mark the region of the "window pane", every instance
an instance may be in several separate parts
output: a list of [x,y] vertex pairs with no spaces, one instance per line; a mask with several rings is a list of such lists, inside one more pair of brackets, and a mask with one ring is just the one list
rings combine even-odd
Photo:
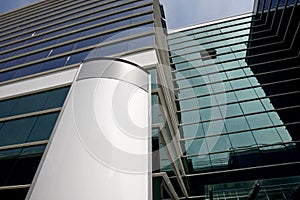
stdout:
[[9,121],[5,122],[2,127],[0,131],[0,146],[4,146],[9,145],[22,143],[26,142],[26,140],[37,118],[38,117],[27,117],[29,118],[25,118]]
[[52,113],[48,114],[39,116],[35,124],[27,141],[27,142],[31,142],[44,140],[48,140],[56,122],[59,113]]

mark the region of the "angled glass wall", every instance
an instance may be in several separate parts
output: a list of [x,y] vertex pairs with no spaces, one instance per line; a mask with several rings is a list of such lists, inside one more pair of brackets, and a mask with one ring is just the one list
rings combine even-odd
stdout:
[[[300,129],[296,127],[300,120],[292,115],[299,108],[299,101],[291,105],[287,104],[277,107],[275,96],[293,95],[298,96],[299,88],[295,81],[299,79],[299,73],[295,74],[292,68],[279,71],[268,66],[264,52],[258,50],[255,45],[262,44],[269,44],[268,50],[274,48],[264,33],[258,34],[259,21],[257,21],[260,16],[253,16],[249,14],[225,20],[172,33],[168,36],[168,40],[171,59],[179,106],[178,117],[180,119],[181,141],[184,151],[183,161],[186,165],[184,178],[191,197],[198,199],[250,199],[288,199],[284,196],[293,192],[299,182],[299,140],[294,136]],[[277,52],[283,59],[280,66],[288,66],[290,56],[281,52]],[[296,28],[299,23],[299,17],[295,17],[297,7],[294,8],[293,24]],[[291,28],[290,34],[298,39],[298,29]],[[289,87],[285,88],[285,83],[294,82],[293,89]],[[278,82],[281,73],[287,75]],[[298,60],[294,60],[294,67],[299,65]],[[284,185],[288,186],[284,190],[280,191]],[[254,43],[259,39],[263,43]],[[299,47],[295,52],[299,56]],[[273,20],[280,23],[280,18]],[[283,120],[289,116],[290,121]],[[269,60],[275,59],[273,54]],[[269,184],[275,180],[277,184]],[[292,16],[286,12],[286,17]],[[262,76],[269,77],[262,80]]]

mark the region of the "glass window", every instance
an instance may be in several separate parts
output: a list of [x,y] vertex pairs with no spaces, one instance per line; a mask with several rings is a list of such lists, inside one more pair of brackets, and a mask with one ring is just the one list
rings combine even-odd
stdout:
[[41,92],[43,93],[39,93],[22,97],[20,99],[16,104],[11,113],[11,115],[15,115],[32,112],[41,110],[46,100],[50,93],[51,92]]
[[259,114],[247,116],[246,117],[249,124],[252,129],[255,128],[259,128],[263,127],[272,126],[272,123],[267,113],[262,113],[264,114]]
[[38,72],[40,68],[41,64],[39,63],[25,67],[21,68],[19,68],[13,78],[25,77],[23,76],[25,76],[34,74]]
[[22,143],[26,142],[26,140],[37,118],[38,117],[27,117],[29,118],[25,118],[14,120],[8,121],[4,123],[0,131],[0,146],[4,146],[9,145]]
[[88,55],[91,52],[89,51],[82,51],[84,52],[75,53],[77,54],[72,54],[66,64],[67,65],[78,64],[84,60]]
[[69,87],[63,87],[58,89],[52,90],[48,98],[43,107],[43,109],[48,109],[52,108],[61,107],[63,104],[68,93],[69,89]]
[[100,43],[100,38],[99,36],[95,36],[97,37],[90,38],[77,42],[75,49],[78,49],[90,46],[95,45]]
[[231,134],[229,135],[231,142],[233,148],[247,147],[251,147],[255,145],[256,145],[256,143],[252,134],[249,130],[248,132],[244,132],[235,134]]
[[244,102],[240,104],[245,115],[246,114],[247,114],[255,112],[259,112],[264,111],[264,108],[262,104],[259,100],[255,100],[255,101]]
[[46,71],[57,68],[62,67],[65,65],[66,61],[67,58],[65,57],[62,57],[58,58],[44,62],[44,64],[43,62],[39,71],[40,72]]
[[231,132],[243,130],[248,130],[249,128],[249,127],[245,118],[246,117],[240,117],[236,118],[226,119],[225,124],[228,131],[229,132]]
[[0,82],[8,81],[8,80],[12,79],[12,78],[15,74],[17,71],[18,70],[12,70],[8,71],[5,72],[1,73],[0,74]]
[[37,120],[35,124],[27,141],[27,142],[31,142],[44,140],[48,140],[56,122],[59,113],[49,113],[51,114],[40,115]]
[[73,42],[72,44],[70,44],[54,48],[53,51],[52,51],[50,56],[52,56],[68,52],[73,50],[73,49],[75,45]]
[[209,152],[216,152],[229,150],[231,146],[228,135],[221,135],[223,136],[211,137],[206,138],[207,145],[209,150]]
[[259,145],[273,144],[277,143],[281,143],[282,141],[277,132],[275,128],[271,128],[269,129],[265,129],[261,130],[253,131],[254,136],[256,140]]
[[155,42],[153,41],[155,40],[153,35],[149,35],[151,36],[148,36],[132,40],[131,39],[128,43],[128,51],[133,50],[144,47],[153,46],[154,46]]
[[[17,102],[18,100],[16,97],[15,99],[11,99],[2,101],[0,101],[0,118],[9,116],[10,113]],[[1,129],[1,125],[0,127]]]

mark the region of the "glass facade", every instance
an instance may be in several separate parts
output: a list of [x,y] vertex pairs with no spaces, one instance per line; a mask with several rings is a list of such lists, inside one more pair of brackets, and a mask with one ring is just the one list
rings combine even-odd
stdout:
[[[44,150],[52,131],[56,121],[69,89],[69,87],[56,88],[58,89],[49,90],[18,97],[6,99],[0,101],[0,108],[1,112],[0,119],[0,187],[19,185],[25,185],[30,184],[32,180]],[[10,191],[3,189],[0,190],[0,196],[16,199],[24,199],[28,189],[28,187],[18,188],[12,196],[5,196],[11,193]]]
[[[288,99],[297,98],[299,87],[299,74],[296,70],[299,63],[299,47],[295,44],[299,39],[299,33],[297,27],[299,23],[299,9],[296,2],[284,1],[272,1],[281,4],[289,4],[284,13],[279,6],[275,11],[269,8],[269,12],[259,12],[255,15],[245,15],[218,22],[213,23],[172,33],[168,36],[168,41],[174,77],[175,88],[179,110],[178,115],[180,120],[181,142],[184,151],[182,159],[186,167],[184,176],[190,197],[197,199],[297,199],[299,194],[295,192],[299,183],[299,166],[300,154],[298,141],[299,120],[296,115],[299,105],[299,101],[292,100],[288,103]],[[277,39],[269,39],[276,35],[275,31],[290,35],[294,40],[283,38],[280,45],[276,46]],[[293,46],[289,51],[285,48],[287,44]],[[171,177],[172,182],[176,182],[175,178]],[[283,59],[278,62],[275,58]],[[260,1],[258,5],[265,1]]]

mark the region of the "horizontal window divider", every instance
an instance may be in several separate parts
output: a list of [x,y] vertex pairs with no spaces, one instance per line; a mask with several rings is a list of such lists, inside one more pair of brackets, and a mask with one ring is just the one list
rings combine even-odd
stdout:
[[[48,8],[47,10],[48,12],[46,13],[40,18],[29,21],[25,19],[25,20],[27,24],[34,22],[39,22],[30,26],[29,24],[29,27],[29,28],[47,22],[64,17],[70,15],[71,15],[77,12],[77,13],[82,11],[85,10],[99,6],[107,5],[117,1],[118,0],[111,0],[113,1],[105,2],[99,2],[99,4],[97,5],[93,5],[94,4],[96,4],[94,2],[82,1],[79,4],[78,1],[68,1],[72,3],[70,4],[65,4],[67,3],[65,0],[63,4],[61,5],[66,5],[57,9],[62,11],[61,12],[57,12],[57,10],[53,12],[52,10],[50,13]],[[16,24],[16,22],[12,22],[14,23],[6,24],[5,27],[10,26],[4,30],[8,30],[21,24]],[[79,10],[78,11],[75,6],[75,8],[69,8],[70,6],[74,6],[72,5],[76,5],[78,6],[77,8],[82,8]],[[88,4],[93,4],[92,5],[90,8],[82,7],[83,6],[90,5]],[[25,29],[28,28],[28,26],[24,26],[26,27],[21,27]],[[74,11],[76,12],[66,13],[69,11]],[[42,19],[47,19],[44,21],[39,21]],[[61,9],[65,7],[68,9]],[[58,17],[59,14],[64,14],[59,16]],[[53,18],[51,18],[53,16],[57,16]],[[14,24],[16,25],[12,27],[11,25],[15,25]],[[47,15],[45,15],[49,13],[51,14]],[[30,16],[31,18],[35,16]],[[24,20],[24,19],[22,20],[23,22]]]
[[[185,76],[184,79],[180,79],[182,80],[196,78],[201,76],[205,76],[210,75],[226,72],[230,72],[242,69],[249,69],[249,66],[245,65],[247,66],[239,66],[235,68],[233,68],[221,70],[217,69],[219,70],[213,72],[205,73],[199,75]],[[293,67],[292,67],[281,69],[272,70],[264,72],[257,73],[253,74],[253,76],[257,77],[258,76],[267,75],[265,74],[270,74],[287,71],[296,69],[300,68],[300,66],[295,66]],[[199,86],[202,84],[199,84],[195,85],[186,87],[174,88],[175,91],[186,89],[197,86]],[[172,80],[175,82],[179,81],[181,80],[175,79]],[[247,77],[251,77],[252,75],[248,76],[246,75]]]
[[[214,121],[216,121],[230,119],[241,117],[245,117],[253,115],[262,114],[267,113],[265,114],[272,112],[276,112],[278,111],[292,109],[300,107],[300,105],[295,105],[297,106],[292,106],[280,108],[277,109],[267,110],[256,112],[249,113],[245,114],[244,113],[239,115],[227,116],[219,118],[206,120],[194,122],[184,123],[179,124],[179,126],[185,126],[195,124],[199,124]],[[221,116],[223,113],[220,112]]]
[[[254,75],[246,76],[248,75],[241,77],[240,77],[229,79],[217,81],[201,84],[197,84],[192,86],[181,88],[176,88],[175,92],[176,91],[180,91],[188,89],[195,88],[199,87],[212,85],[214,84],[230,82],[237,80],[247,79],[255,77],[255,78],[258,76]],[[261,86],[263,87],[264,86],[276,84],[289,82],[299,80],[300,78],[292,78],[290,79],[289,79],[277,81],[266,83],[260,84],[256,86],[252,86],[254,87]],[[250,87],[245,87],[248,88]],[[229,91],[231,91],[230,89]]]
[[[188,29],[188,31],[194,30],[202,28],[206,28],[212,26],[218,25],[230,22],[239,21],[248,18],[253,17],[256,15],[252,13],[249,13],[245,15],[247,16],[238,17],[233,19],[231,19],[232,17],[227,18],[210,22],[207,23],[211,23],[211,24],[203,26],[196,27],[192,29]],[[173,35],[178,35],[178,37],[171,38],[168,40],[172,40],[180,38],[185,31],[183,29],[183,31],[172,33],[169,34],[169,37]],[[220,30],[220,28],[229,28],[233,26],[231,25],[226,25],[228,26],[220,27],[219,27],[211,29],[204,31],[203,32],[209,32],[215,30]],[[197,34],[202,32],[201,32],[202,31],[194,33],[186,34],[187,36]],[[249,22],[243,22],[236,25],[241,25]],[[221,22],[218,22],[219,21]]]
[[228,150],[219,151],[213,152],[209,152],[205,153],[197,154],[184,155],[183,157],[187,158],[203,156],[210,155],[214,155],[224,153],[229,153],[233,152],[233,153],[242,151],[253,150],[257,150],[262,151],[259,149],[263,148],[275,146],[281,146],[285,148],[286,145],[288,144],[299,143],[299,141],[294,141],[290,142],[283,142],[270,144],[258,145],[259,144],[248,146],[240,147],[236,148],[232,148]]
[[170,191],[171,196],[174,200],[178,200],[179,198],[177,194],[175,189],[174,188],[172,183],[169,178],[168,174],[165,172],[161,172],[157,173],[152,173],[152,176],[153,178],[158,177],[162,177],[164,182],[165,182],[167,189],[168,190]]
[[[0,86],[11,84],[22,81],[28,80],[32,78],[41,77],[39,76],[49,75],[57,72],[66,70],[78,67],[80,63],[76,63],[78,64],[74,64],[66,66],[60,67],[50,70],[49,70],[42,72],[33,74],[26,76],[21,77],[14,79],[9,80],[2,82],[0,82]],[[68,83],[64,85],[66,85],[66,86],[71,84],[69,83]],[[1,98],[0,100],[2,100]]]
[[[218,92],[214,92],[207,94],[202,95],[198,95],[187,97],[174,99],[177,101],[181,101],[193,99],[209,96],[211,96],[221,94],[227,94],[225,93],[240,91],[248,89],[252,89],[261,88],[263,86],[273,85],[276,84],[284,82],[288,82],[296,80],[299,80],[300,78],[295,78],[297,79],[290,79],[282,81],[267,83],[268,84],[263,84],[251,86],[246,87],[242,88],[227,90]],[[283,94],[288,94],[296,92],[297,93],[299,92],[297,91],[291,91],[293,92],[288,92]],[[274,97],[274,95],[266,95],[266,97]],[[276,93],[275,96],[277,95]]]
[[[195,41],[195,42],[201,39],[214,38],[216,36],[223,36],[227,34],[234,33],[245,30],[249,30],[250,31],[252,27],[251,26],[243,28],[220,33],[214,34],[207,36],[194,38],[193,35],[189,36],[185,36],[189,38],[188,40],[183,40],[173,44],[169,44],[170,47],[173,46],[186,43],[186,42]],[[246,36],[250,34],[245,34],[243,35],[242,35],[230,37],[227,39],[233,39],[242,36]],[[204,44],[215,42],[222,41],[226,40],[224,39],[219,39],[214,41],[203,43]],[[173,51],[174,51],[186,48],[191,46],[186,46],[188,47],[182,47],[175,49],[170,50]],[[250,22],[246,22],[250,24],[252,23]],[[221,29],[217,29],[215,30],[219,30]],[[184,35],[183,38],[185,37]],[[246,24],[245,22],[244,24]],[[230,27],[232,27],[231,25]]]
[[[153,11],[152,10],[148,10],[150,11],[137,13],[119,18],[114,19],[103,22],[86,27],[81,28],[77,30],[73,30],[73,31],[54,36],[41,40],[31,43],[27,44],[3,51],[0,54],[8,53],[12,51],[14,51],[34,45],[60,38],[63,36],[65,36],[70,35],[75,33],[79,33],[83,31],[98,27],[112,23],[128,19],[132,19],[132,18],[149,14],[153,13]],[[93,35],[98,34],[102,35],[110,32],[115,29],[118,29],[119,27],[116,28],[104,31],[98,33],[94,33]],[[23,41],[29,39],[27,38],[23,38],[23,39],[11,42],[4,45],[3,46],[9,45],[14,43],[17,42]],[[89,38],[90,35],[79,38],[74,39],[76,40],[80,39],[78,40]],[[36,36],[44,35],[48,33],[47,31],[47,33],[43,33],[35,35]],[[129,25],[121,26],[124,27],[133,25],[135,24],[131,24]],[[56,30],[55,30],[48,31],[50,32],[54,32],[58,30]],[[54,44],[57,45],[62,44],[64,43],[60,43],[58,44]],[[62,28],[58,28],[59,31]],[[141,22],[136,23],[137,24]],[[70,25],[67,26],[70,27]],[[74,40],[69,40],[72,41]],[[68,42],[70,41],[65,41]]]
[[[7,13],[13,15],[13,17],[11,16],[7,16],[5,21],[1,18],[1,21],[4,21],[3,26],[6,27],[9,25],[19,23],[19,25],[22,25],[22,22],[25,20],[31,19],[41,14],[41,13],[46,14],[51,13],[56,11],[58,10],[54,10],[58,7],[61,8],[70,7],[70,6],[78,4],[78,2],[75,3],[75,2],[71,0],[61,1],[61,0],[57,2],[53,2],[48,1],[49,3],[44,5],[40,5],[41,2],[38,2],[38,4],[33,4],[23,8],[29,8],[28,9],[28,10],[21,12],[19,10],[23,10],[18,8],[18,15],[16,15],[15,12],[13,12]],[[33,22],[42,19],[44,19],[40,17],[38,17],[33,20],[30,20],[30,22]],[[65,5],[66,6],[61,6],[61,5]]]
[[0,117],[0,122],[2,122],[18,119],[29,117],[37,116],[39,115],[51,113],[60,111],[62,108],[63,107],[60,107],[56,108],[49,109],[38,111],[22,114],[12,116],[1,118]]
[[[260,169],[267,168],[283,166],[290,165],[299,165],[300,163],[300,162],[291,162],[287,163],[273,164],[260,166],[252,167],[247,167],[235,169],[224,170],[208,172],[201,173],[201,172],[197,174],[187,174],[186,177],[200,176],[207,175],[222,174],[230,172],[236,172],[250,170]],[[177,178],[173,176],[169,178]]]
[[300,124],[300,120],[299,122],[285,123],[286,124],[276,125],[268,126],[257,128],[253,128],[242,130],[229,132],[223,133],[219,134],[221,133],[212,134],[204,136],[200,136],[185,138],[179,139],[182,141],[194,140],[207,138],[208,137],[213,137],[225,135],[231,135],[245,132],[252,131],[262,130],[271,128],[275,128],[284,127],[292,125],[296,125]]
[[16,144],[5,146],[0,146],[0,151],[5,150],[16,149],[20,148],[29,147],[35,146],[44,145],[48,143],[48,140],[43,140],[41,141],[29,142],[20,144]]
[[[86,22],[87,22],[99,19],[120,13],[127,11],[136,9],[137,8],[144,7],[149,5],[153,5],[151,3],[147,3],[143,4],[135,6],[132,7],[119,10],[99,16],[98,16],[88,19],[71,24],[63,26],[48,32],[53,32],[57,30],[60,30],[66,28],[71,27],[75,25],[82,24]],[[45,28],[53,26],[53,24],[51,24],[43,27],[39,27],[36,29],[21,33],[19,35],[15,35],[8,38],[4,38],[5,40],[23,35],[27,33],[31,33],[36,31],[41,30]],[[83,16],[78,16],[75,18],[70,19],[62,21],[56,24],[60,24],[64,22],[65,22],[82,17]],[[85,13],[87,14],[83,14],[86,16],[90,15],[92,13]],[[38,34],[34,37],[40,36],[42,34]],[[138,0],[136,0],[131,1],[134,2]],[[97,11],[93,12],[96,13]],[[15,42],[14,40],[13,44]],[[0,36],[1,38],[1,34]]]
[[[34,64],[35,64],[46,61],[65,56],[68,56],[74,53],[76,53],[91,49],[91,50],[97,47],[100,47],[99,44],[95,44],[97,45],[93,45],[79,49],[74,50],[64,53],[44,58],[34,61],[14,66],[9,68],[5,68],[0,70],[0,73],[11,70],[20,68]],[[46,50],[50,50],[53,48],[62,46],[68,44],[86,39],[97,36],[103,35],[103,33],[101,34],[94,34],[90,36],[87,36],[83,38],[77,39],[48,47],[30,52],[31,53],[26,53],[21,56],[15,56],[8,59],[5,59],[5,61],[14,59],[28,55],[29,55],[40,52]],[[102,43],[101,42],[101,46],[105,46],[116,43],[124,41],[131,39],[139,38],[144,36],[148,36],[149,35],[154,34],[154,31],[149,31],[141,34],[133,35],[134,36],[125,37],[110,41]],[[145,24],[153,22],[152,20],[146,20],[148,21],[141,22],[137,24],[133,24],[132,27],[134,27]],[[121,30],[125,28],[131,28],[129,27],[121,27],[117,29],[111,29],[114,30],[110,33],[112,33],[116,31]]]
[[23,185],[19,185],[5,186],[0,186],[0,191],[3,190],[11,190],[20,189],[24,189],[28,188],[29,190],[30,184],[25,184]]

